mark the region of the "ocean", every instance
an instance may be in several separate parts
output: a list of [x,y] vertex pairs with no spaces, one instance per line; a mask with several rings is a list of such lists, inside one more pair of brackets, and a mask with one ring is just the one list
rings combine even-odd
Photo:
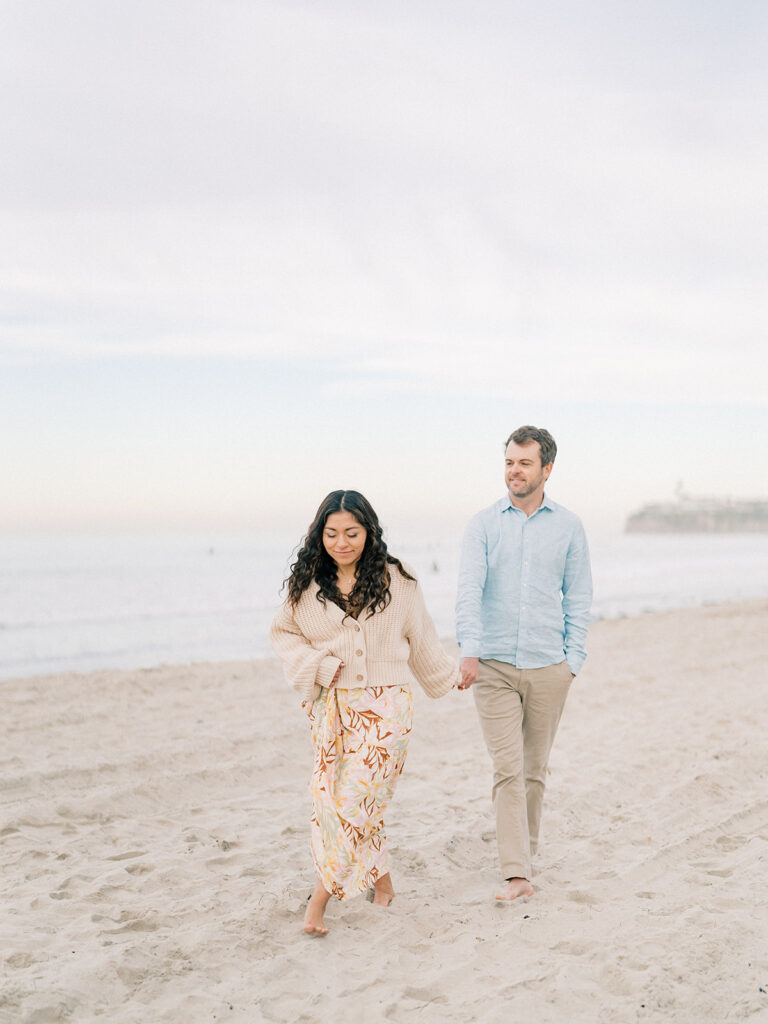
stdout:
[[[299,538],[278,533],[173,533],[0,535],[0,678],[111,668],[135,668],[206,661],[253,659],[270,655],[267,630],[280,600],[280,588]],[[590,537],[595,591],[593,618],[613,618],[683,607],[768,596],[768,534],[703,535],[604,534]],[[460,536],[411,533],[388,540],[392,551],[415,568],[440,635],[452,637]]]

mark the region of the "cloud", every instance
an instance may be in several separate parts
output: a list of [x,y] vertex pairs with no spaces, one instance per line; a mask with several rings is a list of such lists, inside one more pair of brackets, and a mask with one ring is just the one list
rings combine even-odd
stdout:
[[759,116],[766,84],[760,44],[767,22],[762,7],[746,4],[731,12],[694,4],[520,6],[497,2],[384,4],[192,2],[182,11],[146,2],[100,5],[12,4],[1,104],[7,127],[0,181],[3,233],[0,355],[7,363],[28,359],[228,356],[291,365],[322,353],[338,386],[502,394],[520,378],[528,395],[595,400],[722,402],[763,400],[767,378],[760,349],[768,322],[765,300],[767,137]]

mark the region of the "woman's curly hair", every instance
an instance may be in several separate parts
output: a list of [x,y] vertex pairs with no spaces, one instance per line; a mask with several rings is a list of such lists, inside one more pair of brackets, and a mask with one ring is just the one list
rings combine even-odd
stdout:
[[[323,499],[309,528],[286,580],[288,600],[293,608],[313,581],[319,585],[318,599],[324,606],[329,599],[356,618],[367,608],[369,617],[377,611],[385,609],[391,600],[389,566],[393,564],[406,579],[415,580],[398,559],[388,553],[378,518],[372,506],[362,494],[353,490],[334,490]],[[365,544],[357,566],[357,576],[353,589],[347,597],[343,596],[337,586],[337,565],[324,549],[323,534],[328,517],[332,514],[341,511],[350,512],[367,532]]]

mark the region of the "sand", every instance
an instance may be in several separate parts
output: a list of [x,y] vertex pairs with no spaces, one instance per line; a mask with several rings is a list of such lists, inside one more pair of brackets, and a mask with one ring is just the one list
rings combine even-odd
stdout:
[[533,1022],[537,1024],[768,1021],[768,601],[760,601],[597,623],[591,630],[588,663],[572,689],[553,754],[533,899],[503,908],[491,901],[498,878],[490,796],[490,770],[470,696],[456,691],[436,703],[418,693],[416,725],[405,770],[387,821],[397,899],[388,911],[362,900],[331,904],[327,939],[302,936],[299,923],[314,880],[308,848],[310,745],[305,718],[275,661],[168,667],[134,672],[108,672],[0,682],[1,817],[0,1024],[206,1022]]

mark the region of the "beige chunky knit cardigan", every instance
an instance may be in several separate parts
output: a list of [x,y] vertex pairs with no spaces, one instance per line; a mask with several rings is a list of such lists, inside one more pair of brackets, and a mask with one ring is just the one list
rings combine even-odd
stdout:
[[441,645],[418,583],[404,578],[395,566],[391,566],[391,600],[385,609],[368,617],[364,610],[358,620],[346,615],[339,606],[327,600],[325,606],[317,599],[318,587],[313,581],[294,608],[286,601],[275,618],[270,631],[271,646],[284,664],[286,678],[304,699],[316,699],[322,686],[329,686],[340,664],[344,665],[336,685],[340,689],[411,684],[415,677],[429,697],[437,698],[448,692],[460,679],[458,663],[447,654]]

